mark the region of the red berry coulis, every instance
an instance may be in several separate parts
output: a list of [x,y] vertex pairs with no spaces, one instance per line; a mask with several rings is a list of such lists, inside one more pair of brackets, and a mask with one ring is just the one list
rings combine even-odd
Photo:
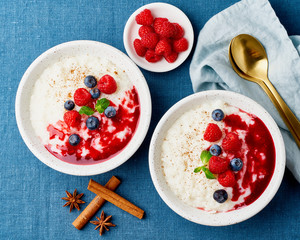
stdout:
[[[48,151],[61,160],[69,163],[81,165],[94,164],[99,163],[99,161],[105,161],[120,153],[129,142],[134,134],[136,128],[138,124],[140,113],[139,98],[135,88],[133,87],[132,89],[126,92],[126,96],[121,101],[121,105],[116,106],[112,101],[110,105],[116,107],[117,111],[117,115],[113,118],[107,119],[103,113],[99,114],[99,113],[94,114],[100,121],[100,127],[97,129],[92,131],[86,128],[85,122],[88,116],[82,115],[81,120],[82,122],[80,126],[76,128],[70,128],[62,121],[58,121],[55,125],[49,124],[47,130],[49,133],[49,138],[52,139],[57,138],[64,141],[65,144],[53,146],[49,144],[45,146]],[[77,146],[71,146],[68,141],[69,136],[74,133],[80,134],[81,140]],[[62,152],[60,153],[52,150],[53,148]],[[95,104],[95,100],[92,104]]]

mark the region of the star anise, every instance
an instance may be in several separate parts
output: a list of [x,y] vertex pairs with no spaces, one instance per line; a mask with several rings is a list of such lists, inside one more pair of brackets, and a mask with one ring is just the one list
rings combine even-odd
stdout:
[[77,195],[77,189],[75,189],[73,193],[73,195],[67,191],[66,192],[66,193],[68,197],[63,197],[62,199],[67,201],[69,201],[62,206],[64,207],[70,205],[70,213],[72,210],[74,206],[79,212],[80,209],[79,204],[82,204],[86,202],[83,201],[79,199],[85,194],[82,193]]
[[95,225],[97,225],[95,229],[95,231],[98,227],[99,229],[99,233],[101,237],[104,231],[104,229],[107,231],[109,231],[109,228],[107,227],[115,227],[116,225],[110,222],[109,222],[112,216],[111,215],[105,218],[104,211],[101,212],[101,217],[95,217],[99,220],[97,221],[91,221],[89,222]]

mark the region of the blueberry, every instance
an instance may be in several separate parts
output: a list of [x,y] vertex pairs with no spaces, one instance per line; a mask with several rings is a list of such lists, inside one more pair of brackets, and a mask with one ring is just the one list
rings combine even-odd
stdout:
[[80,143],[80,139],[79,135],[75,134],[71,134],[73,135],[70,135],[69,140],[70,145],[75,146],[79,144]]
[[212,118],[216,121],[221,121],[224,117],[224,112],[220,109],[215,109],[212,113]]
[[230,162],[230,166],[233,171],[238,171],[242,169],[243,165],[243,161],[239,158],[233,158]]
[[116,116],[116,111],[114,107],[110,106],[109,106],[105,109],[104,113],[107,118],[112,118]]
[[98,118],[97,118],[93,116],[89,117],[86,121],[86,125],[89,130],[94,130],[98,128],[99,126],[99,122]]
[[97,85],[97,81],[95,77],[90,75],[88,75],[84,80],[84,84],[89,88],[93,88]]
[[90,93],[93,99],[98,99],[100,96],[100,90],[98,88],[94,88],[90,90]]
[[214,200],[215,200],[219,203],[223,203],[228,199],[228,195],[226,191],[223,189],[219,189],[221,190],[216,190],[213,195]]
[[75,103],[71,100],[67,100],[64,104],[64,108],[67,110],[73,110],[75,106]]
[[219,145],[215,144],[211,146],[209,150],[211,154],[211,155],[216,156],[220,155],[221,153],[221,147]]

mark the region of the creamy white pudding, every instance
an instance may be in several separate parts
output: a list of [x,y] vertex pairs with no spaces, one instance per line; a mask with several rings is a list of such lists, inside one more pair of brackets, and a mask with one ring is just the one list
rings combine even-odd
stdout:
[[[264,190],[270,179],[273,173],[275,161],[274,145],[271,137],[267,129],[260,119],[235,107],[220,101],[214,101],[201,104],[197,107],[186,112],[174,122],[167,132],[162,145],[161,158],[161,167],[167,183],[173,192],[184,202],[190,206],[214,213],[232,210],[249,204],[257,199]],[[241,171],[234,173],[237,184],[233,187],[224,187],[219,183],[217,174],[215,179],[208,179],[205,175],[203,171],[195,173],[194,169],[205,164],[200,159],[200,155],[203,150],[208,150],[212,144],[218,144],[220,147],[224,138],[230,131],[236,133],[241,141],[241,149],[235,153],[223,151],[219,157],[226,159],[228,162],[235,157],[239,157],[243,160],[244,166]],[[204,140],[204,133],[209,123],[214,123],[218,125],[222,132],[222,138],[214,143]],[[228,199],[223,203],[219,203],[213,199],[214,192],[220,189],[225,189],[228,194]],[[212,111],[215,109],[222,109],[225,114],[225,121],[214,121],[212,117]],[[258,146],[252,138],[261,134],[266,136],[266,142]],[[264,167],[267,161],[269,161],[269,167]],[[261,129],[260,132],[255,132],[255,129]],[[257,185],[264,186],[257,189]],[[265,148],[260,148],[263,144]]]
[[[85,162],[84,159],[88,160],[92,158],[95,160],[104,159],[114,155],[121,149],[107,150],[102,148],[112,148],[113,143],[108,139],[104,140],[100,135],[110,138],[113,141],[117,140],[122,143],[122,148],[128,143],[134,133],[139,117],[139,102],[137,93],[134,86],[126,72],[119,68],[112,62],[104,58],[86,55],[80,55],[78,56],[62,58],[45,69],[36,81],[32,93],[30,105],[30,114],[32,125],[36,134],[48,150],[57,157],[65,161],[80,164],[92,164],[92,161]],[[63,121],[63,117],[65,112],[64,105],[66,100],[73,100],[73,96],[76,89],[83,88],[89,90],[84,83],[84,78],[88,75],[94,75],[98,81],[102,76],[108,74],[114,78],[117,84],[117,90],[112,94],[107,94],[101,93],[100,98],[107,98],[115,108],[121,112],[118,116],[119,122],[105,118],[103,113],[101,114],[95,112],[94,116],[101,120],[101,129],[97,133],[89,131],[84,124],[87,116],[82,115],[82,122],[78,128],[69,128]],[[77,149],[69,151],[67,143],[69,136],[74,133],[79,134],[84,141]],[[80,107],[75,105],[74,110],[79,111]],[[106,151],[111,154],[101,154]],[[91,105],[95,104],[96,100]],[[119,143],[115,142],[116,146]],[[112,135],[108,137],[105,135]]]

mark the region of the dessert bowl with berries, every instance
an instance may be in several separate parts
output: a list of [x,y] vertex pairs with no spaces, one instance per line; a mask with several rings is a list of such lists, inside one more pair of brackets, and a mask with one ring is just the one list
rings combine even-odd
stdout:
[[166,3],[151,3],[140,8],[131,15],[126,24],[124,30],[123,39],[125,48],[130,58],[139,66],[147,70],[155,72],[166,72],[174,69],[183,63],[191,51],[194,39],[194,35],[192,26],[188,18],[181,10],[174,6]]
[[20,83],[16,98],[16,117],[21,136],[34,155],[47,165],[59,171],[74,175],[93,175],[105,172],[115,168],[131,157],[141,144],[147,132],[151,117],[151,100],[148,86],[142,74],[138,68],[125,54],[110,46],[99,42],[89,41],[74,41],[61,44],[50,49],[37,58],[26,71]]
[[149,164],[152,180],[159,194],[169,207],[186,219],[204,225],[220,226],[234,224],[246,220],[260,211],[269,203],[279,188],[285,170],[285,149],[281,134],[274,120],[258,103],[242,95],[228,91],[204,91],[187,97],[175,104],[162,118],[154,131],[149,150]]

